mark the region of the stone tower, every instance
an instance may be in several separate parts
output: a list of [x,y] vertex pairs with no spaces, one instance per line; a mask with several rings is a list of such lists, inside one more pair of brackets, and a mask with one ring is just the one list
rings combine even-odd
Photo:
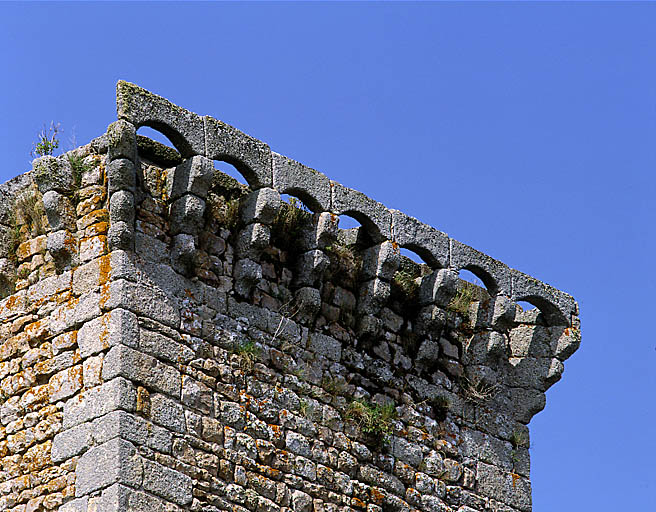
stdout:
[[[561,377],[564,362],[580,345],[577,303],[571,297],[287,157],[221,121],[187,111],[130,83],[119,82],[117,89],[118,120],[93,142],[61,156],[35,159],[32,170],[0,186],[0,327],[1,457],[0,509],[14,512],[59,511],[410,512],[531,511],[528,422],[545,406],[545,391]],[[144,125],[166,134],[175,150],[135,133]],[[233,164],[249,185],[243,185],[215,169],[214,160]],[[486,286],[478,287],[458,279],[461,268],[475,273]],[[344,230],[337,225],[342,214],[355,218],[362,227]],[[401,247],[413,251],[425,262],[420,265],[400,254]],[[530,302],[536,309],[522,310],[518,301]]]

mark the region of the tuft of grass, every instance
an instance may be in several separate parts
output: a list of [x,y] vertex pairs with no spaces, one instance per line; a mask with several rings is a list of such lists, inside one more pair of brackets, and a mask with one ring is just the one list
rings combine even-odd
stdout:
[[233,353],[237,355],[239,360],[239,365],[242,370],[246,372],[252,371],[256,362],[259,360],[261,353],[260,348],[256,345],[254,341],[251,340],[234,347]]
[[476,297],[476,286],[473,284],[466,281],[462,281],[458,291],[446,308],[460,314],[464,317],[467,318],[469,314],[469,307]]
[[356,246],[346,244],[336,240],[334,243],[326,247],[325,251],[331,260],[331,264],[336,271],[332,273],[337,277],[339,283],[346,284],[355,282],[362,267],[362,257],[356,250]]
[[47,227],[47,222],[43,205],[42,195],[38,190],[36,185],[32,185],[24,191],[16,196],[13,206],[13,215],[12,224],[18,239],[20,240],[20,226],[25,225],[30,236],[37,236],[46,233]]
[[499,386],[495,384],[489,384],[484,382],[483,379],[470,379],[465,377],[461,382],[461,386],[464,393],[465,398],[468,402],[481,405],[494,398],[499,391]]
[[233,230],[238,225],[239,219],[239,212],[240,202],[238,198],[226,200],[227,199],[223,196],[210,191],[207,198],[208,212],[218,223],[229,230]]
[[527,433],[523,431],[519,430],[514,430],[510,437],[510,441],[512,445],[514,450],[521,448],[530,448],[530,442]]
[[271,232],[273,240],[273,245],[277,246],[282,249],[289,249],[295,247],[295,242],[301,235],[303,227],[309,221],[312,216],[312,212],[299,200],[291,196],[288,203],[282,200],[280,208],[274,221],[271,227]]
[[332,377],[324,377],[322,381],[322,386],[325,391],[334,397],[345,392],[346,386],[343,380],[338,378]]
[[61,130],[60,124],[58,123],[51,122],[47,129],[44,123],[43,129],[39,132],[37,141],[33,144],[33,148],[31,152],[31,157],[41,157],[47,155],[52,155],[59,146],[59,139],[57,137]]
[[74,187],[77,191],[81,187],[82,177],[85,173],[91,170],[92,166],[84,162],[84,157],[80,155],[73,153],[68,153],[67,158],[72,170],[73,179],[74,183]]
[[379,446],[386,442],[393,431],[393,421],[398,417],[394,403],[390,403],[383,405],[375,404],[363,399],[351,401],[345,413],[346,419],[356,424],[362,433],[366,435],[373,444]]
[[313,412],[313,408],[306,399],[301,399],[299,403],[299,412],[301,416],[307,419],[308,418],[312,415]]

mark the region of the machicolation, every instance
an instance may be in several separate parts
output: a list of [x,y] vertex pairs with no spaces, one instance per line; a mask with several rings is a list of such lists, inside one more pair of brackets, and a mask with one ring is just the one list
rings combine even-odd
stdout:
[[[192,113],[132,84],[120,81],[117,87],[118,118],[99,139],[63,155],[36,158],[32,170],[0,186],[0,394],[0,509],[15,512],[56,511],[341,512],[530,512],[529,422],[545,405],[545,391],[561,377],[564,362],[580,345],[578,306],[572,297],[504,264],[271,149],[263,143],[218,120]],[[214,160],[232,163],[248,183],[244,185],[215,169]],[[162,132],[176,150],[135,133],[143,125]],[[461,269],[473,271],[486,287],[477,287],[457,278]],[[346,230],[338,227],[342,214],[355,218],[362,226]],[[413,251],[425,262],[419,265],[401,254],[401,247]],[[537,307],[526,311],[516,305],[522,300]]]

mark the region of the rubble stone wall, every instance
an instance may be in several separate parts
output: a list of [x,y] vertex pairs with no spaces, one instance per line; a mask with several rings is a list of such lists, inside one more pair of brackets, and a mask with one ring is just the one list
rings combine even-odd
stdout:
[[[545,391],[561,377],[564,362],[580,345],[578,308],[573,298],[370,198],[269,149],[267,145],[213,118],[198,116],[131,84],[118,82],[118,121],[90,144],[56,158],[48,156],[35,160],[33,169],[0,187],[0,334],[0,422],[0,509],[21,512],[55,509],[68,512],[114,511],[411,512],[531,511],[528,422],[545,406]],[[141,125],[157,129],[170,139],[175,151],[136,134]],[[249,185],[242,185],[214,168],[214,160],[232,163]],[[486,287],[473,286],[457,278],[461,268],[474,272]],[[342,214],[359,220],[361,228],[339,229]],[[415,252],[425,263],[418,264],[401,255],[401,247]],[[537,308],[524,311],[516,302],[528,301]]]

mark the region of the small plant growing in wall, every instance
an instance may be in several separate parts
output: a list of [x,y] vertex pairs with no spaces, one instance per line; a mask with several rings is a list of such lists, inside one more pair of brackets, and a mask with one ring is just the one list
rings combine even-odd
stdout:
[[286,250],[294,247],[295,241],[301,234],[303,227],[312,216],[312,212],[299,200],[293,197],[289,197],[289,202],[282,201],[280,208],[274,221],[271,227],[271,231],[274,245]]
[[223,196],[210,191],[207,198],[208,212],[217,223],[229,230],[233,229],[237,226],[239,219],[239,210],[240,202],[238,198],[231,199],[227,199]]
[[59,142],[58,135],[61,130],[60,124],[58,123],[51,122],[49,127],[44,126],[38,135],[37,141],[33,143],[33,148],[30,154],[34,157],[40,157],[53,154],[55,150],[59,148]]
[[245,372],[251,372],[253,369],[255,364],[259,359],[261,354],[260,349],[252,339],[233,348],[233,353],[237,354],[240,368]]
[[520,448],[530,448],[530,442],[527,433],[521,430],[514,430],[510,437],[510,441],[514,449],[516,450]]
[[463,280],[457,292],[446,308],[461,315],[466,319],[469,315],[469,305],[475,300],[476,294],[476,286],[473,284]]
[[499,386],[496,384],[489,384],[480,378],[476,378],[470,379],[466,377],[461,380],[461,386],[466,400],[471,403],[480,405],[489,401],[495,397],[499,390]]
[[361,432],[366,436],[366,440],[373,446],[379,447],[386,443],[393,430],[393,421],[398,417],[394,403],[390,403],[383,405],[375,404],[363,399],[359,399],[351,402],[348,407],[345,414],[346,419],[355,423]]

